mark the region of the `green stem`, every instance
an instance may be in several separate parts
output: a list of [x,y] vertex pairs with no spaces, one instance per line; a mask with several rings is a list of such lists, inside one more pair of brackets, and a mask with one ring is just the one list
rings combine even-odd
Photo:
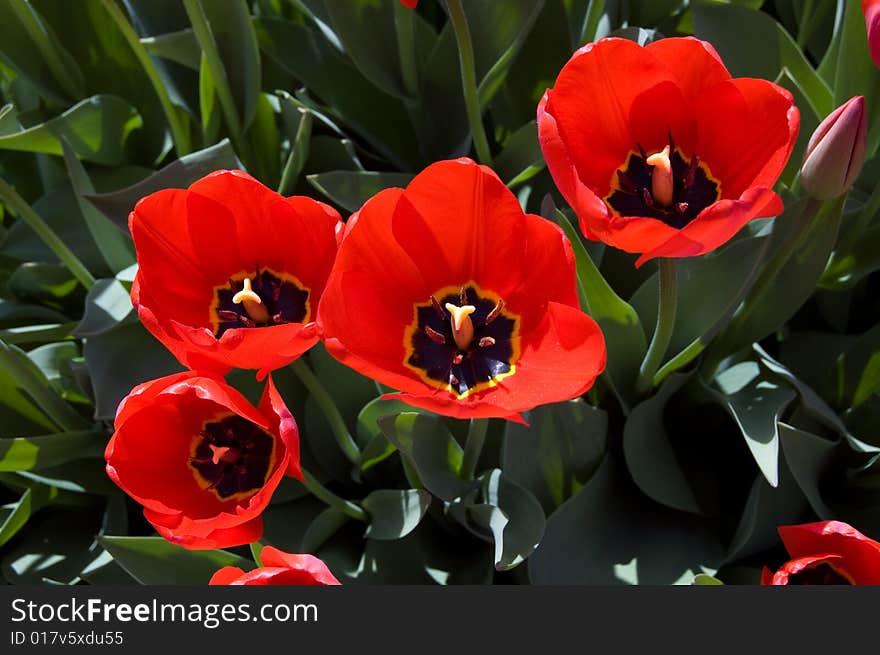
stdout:
[[646,393],[652,386],[654,376],[663,360],[670,342],[675,323],[677,302],[677,285],[675,259],[660,259],[659,276],[659,295],[657,321],[651,343],[640,368],[637,384],[637,392]]
[[461,468],[461,476],[465,479],[469,480],[473,479],[480,456],[484,445],[489,423],[489,419],[471,419],[463,456]]
[[412,98],[416,98],[419,94],[418,72],[416,66],[417,60],[415,48],[415,39],[413,27],[414,19],[414,11],[406,7],[401,2],[394,2],[397,42],[401,68],[401,73],[405,91]]
[[215,90],[217,94],[233,141],[237,142],[240,134],[241,124],[237,109],[230,89],[227,76],[200,0],[183,0],[185,8],[209,70],[214,80]]
[[290,367],[307,389],[322,411],[339,446],[351,463],[356,464],[360,461],[360,450],[352,437],[338,408],[332,398],[305,361],[301,358],[293,362]]
[[368,514],[362,507],[351,501],[346,500],[336,495],[321,484],[313,475],[303,468],[303,484],[312,494],[330,507],[337,509],[354,519],[364,522],[368,522],[369,518]]
[[0,177],[0,199],[31,228],[52,251],[67,267],[74,276],[86,289],[90,289],[95,283],[95,279],[86,267],[73,252],[46,222],[41,216],[36,213],[7,182]]
[[188,131],[181,121],[180,116],[171,101],[157,68],[144,47],[133,27],[114,0],[102,0],[104,8],[108,12],[134,53],[151,83],[164,112],[172,134],[176,152],[178,157],[188,154],[191,150]]
[[464,98],[473,139],[478,158],[482,164],[492,165],[491,153],[482,120],[477,88],[473,50],[470,33],[466,17],[460,0],[446,0],[458,48]]

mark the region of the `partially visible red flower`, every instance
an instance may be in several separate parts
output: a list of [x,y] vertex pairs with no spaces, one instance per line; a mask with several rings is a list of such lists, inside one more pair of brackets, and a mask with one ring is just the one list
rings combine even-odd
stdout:
[[545,403],[567,400],[585,392],[605,366],[604,338],[595,322],[579,310],[573,250],[559,227],[541,217],[524,214],[515,196],[491,170],[466,159],[437,162],[418,175],[406,189],[387,189],[374,196],[350,219],[317,317],[327,348],[333,356],[361,373],[403,392],[395,399],[455,417],[502,417],[522,421],[519,413]]
[[870,52],[873,60],[876,66],[880,68],[880,0],[862,0],[862,10],[865,18],[868,43]]
[[258,407],[254,407],[241,394],[220,379],[188,371],[139,385],[120,403],[115,420],[115,431],[105,450],[107,475],[121,488],[144,507],[144,516],[166,540],[190,549],[214,549],[250,543],[259,539],[263,532],[261,515],[284,474],[303,479],[299,463],[299,441],[297,424],[269,378]]
[[231,368],[260,369],[257,377],[291,362],[317,342],[318,336],[314,320],[318,304],[336,252],[340,217],[331,207],[306,197],[283,198],[242,171],[216,171],[186,189],[166,189],[139,200],[129,220],[140,266],[130,293],[142,323],[188,368],[226,374]]
[[209,585],[339,585],[340,583],[321,559],[309,554],[290,554],[267,545],[262,550],[260,556],[263,566],[248,572],[236,567],[225,567],[217,571],[210,580]]
[[835,521],[825,521],[816,523],[778,527],[778,531],[792,560],[784,564],[775,574],[765,567],[762,576],[762,585],[825,584],[880,584],[880,543],[867,537],[846,523]]
[[411,9],[415,9],[418,3],[418,0],[400,0],[401,3],[407,7]]
[[559,190],[577,214],[584,235],[632,253],[642,253],[637,265],[656,257],[686,257],[704,254],[727,242],[748,220],[781,214],[783,203],[771,189],[787,163],[799,129],[799,114],[790,92],[764,79],[732,78],[713,47],[707,42],[688,37],[662,39],[644,47],[622,38],[607,38],[580,48],[562,69],[553,88],[546,92],[537,109],[540,144],[549,169]]

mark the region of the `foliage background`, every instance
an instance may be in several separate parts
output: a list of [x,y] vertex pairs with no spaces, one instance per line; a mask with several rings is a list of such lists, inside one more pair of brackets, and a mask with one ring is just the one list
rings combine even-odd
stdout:
[[[304,462],[334,494],[362,503],[372,518],[368,528],[287,480],[266,512],[264,543],[321,556],[343,583],[689,583],[702,571],[729,583],[757,583],[760,567],[783,561],[775,526],[823,518],[842,519],[880,539],[880,395],[880,224],[878,217],[880,74],[869,58],[859,0],[655,0],[465,0],[482,110],[495,169],[528,210],[562,222],[576,245],[585,309],[601,323],[609,346],[609,371],[585,398],[534,410],[528,428],[493,420],[475,486],[458,476],[467,425],[381,400],[378,385],[337,364],[319,345],[305,358],[339,409],[362,454],[355,466],[342,456],[321,406],[290,368],[277,372],[276,380],[302,429]],[[125,221],[136,199],[162,187],[183,187],[216,168],[243,167],[270,187],[331,202],[346,216],[380,188],[401,185],[434,160],[472,154],[455,37],[441,2],[423,0],[415,13],[390,0],[0,0],[0,495],[0,568],[7,583],[204,583],[222,563],[253,567],[250,550],[188,552],[156,537],[136,506],[106,478],[102,456],[118,401],[138,382],[180,370],[175,360],[140,326],[127,298],[135,260]],[[632,387],[656,318],[656,263],[635,270],[633,256],[580,239],[567,220],[538,148],[534,118],[538,100],[576,47],[612,33],[643,42],[666,35],[694,34],[713,43],[734,75],[771,79],[793,91],[802,116],[801,137],[781,182],[787,212],[775,221],[756,221],[717,253],[680,262],[678,321],[658,387],[646,398]],[[857,93],[866,96],[869,115],[868,163],[846,201],[826,203],[818,220],[804,223],[796,176],[805,143],[822,116]],[[233,372],[228,379],[254,401],[261,390],[250,372]]]

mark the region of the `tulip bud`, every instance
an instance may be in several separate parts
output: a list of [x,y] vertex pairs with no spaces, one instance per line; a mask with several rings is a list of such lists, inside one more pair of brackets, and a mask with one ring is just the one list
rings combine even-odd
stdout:
[[865,102],[863,96],[855,96],[833,111],[815,130],[808,144],[801,170],[801,179],[806,190],[816,199],[825,200],[837,197],[845,193],[859,175],[864,161],[866,145],[866,121]]
[[862,10],[864,14],[866,24],[867,38],[870,52],[876,66],[880,68],[880,0],[862,0]]

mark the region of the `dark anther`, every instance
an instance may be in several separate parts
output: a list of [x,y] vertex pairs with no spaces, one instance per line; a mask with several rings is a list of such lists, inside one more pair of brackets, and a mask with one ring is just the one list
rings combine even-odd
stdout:
[[628,175],[621,170],[618,170],[617,173],[618,177],[619,185],[622,191],[629,194],[635,194],[639,191],[636,185]]
[[449,378],[449,382],[452,386],[456,386],[458,385],[460,381],[459,380],[454,374],[450,373]]
[[464,306],[468,304],[467,295],[465,288],[466,287],[461,287],[459,294],[460,302],[460,306]]
[[248,317],[239,314],[238,319],[241,323],[247,327],[251,328],[256,327],[255,322]]
[[494,338],[488,336],[480,339],[478,343],[479,347],[484,348],[494,345],[496,342]]
[[693,186],[695,178],[696,171],[698,166],[699,160],[697,155],[694,155],[691,160],[687,170],[686,176],[684,182],[684,186],[686,190]]
[[217,313],[221,319],[227,321],[234,321],[238,319],[238,314],[230,310],[221,310]]
[[272,294],[272,298],[275,303],[279,300],[281,292],[281,285],[279,284],[273,289]]
[[425,332],[430,339],[436,343],[441,344],[445,344],[446,340],[445,336],[426,325],[424,329]]
[[647,155],[641,144],[637,144],[641,157],[643,160],[647,160]]
[[499,299],[495,306],[487,316],[484,322],[484,325],[488,325],[494,321],[501,313],[503,309],[504,305],[504,301],[501,299]]
[[675,146],[671,130],[668,130],[668,138],[670,150],[670,152],[674,152],[675,150]]
[[445,321],[448,320],[448,316],[436,298],[432,294],[431,298],[431,302],[435,312],[441,320]]
[[464,356],[462,353],[457,353],[452,360],[454,365],[458,365],[462,363]]
[[272,318],[273,323],[278,324],[282,323],[283,319],[282,315],[280,312],[273,315]]
[[677,213],[682,214],[686,212],[689,206],[687,202],[677,202],[679,203],[675,203],[675,209]]
[[645,204],[649,207],[652,207],[654,203],[653,198],[651,192],[648,188],[644,187],[642,189],[642,193]]

